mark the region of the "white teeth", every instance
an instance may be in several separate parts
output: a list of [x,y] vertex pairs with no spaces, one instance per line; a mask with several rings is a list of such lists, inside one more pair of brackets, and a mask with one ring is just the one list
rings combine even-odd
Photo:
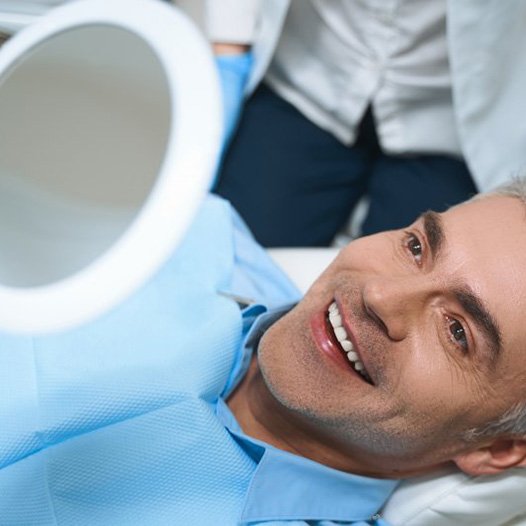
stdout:
[[[340,343],[345,352],[353,351],[353,347],[352,343],[348,340],[344,340],[340,342]],[[355,352],[354,354],[356,354]]]
[[344,328],[342,327],[336,327],[335,329],[334,327],[334,332],[337,339],[340,342],[347,340],[347,334]]
[[360,372],[364,377],[368,377],[363,363],[359,359],[359,355],[354,350],[352,343],[348,338],[348,336],[342,324],[342,319],[338,309],[337,305],[334,301],[328,308],[328,315],[329,321],[334,331],[336,338],[347,355],[350,362],[356,371]]
[[332,325],[336,327],[340,327],[342,325],[342,321],[341,317],[338,313],[333,311],[329,313],[329,318],[331,321]]
[[333,328],[336,337],[346,352],[354,350],[351,342],[348,338],[348,336],[342,324],[342,319],[337,306],[334,301],[329,307],[329,320]]
[[351,362],[357,362],[359,359],[359,357],[357,353],[353,351],[351,351],[346,354]]
[[364,366],[362,362],[358,361],[357,360],[354,364],[355,369],[359,371],[363,371],[364,370]]

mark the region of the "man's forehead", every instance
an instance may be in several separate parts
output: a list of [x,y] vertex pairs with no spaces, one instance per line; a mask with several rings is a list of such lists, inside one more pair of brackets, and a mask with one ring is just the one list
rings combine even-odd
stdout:
[[505,195],[491,194],[480,194],[474,198],[451,207],[440,215],[446,217],[455,216],[455,221],[462,220],[461,216],[479,215],[482,212],[489,215],[494,219],[501,217],[497,222],[502,223],[506,222],[506,214],[502,214],[503,211],[509,211],[518,221],[526,226],[526,206],[517,198]]
[[[455,206],[442,213],[426,212],[418,220],[429,223],[429,234],[440,237],[443,242],[449,246],[456,243],[463,243],[472,250],[475,255],[482,251],[488,258],[513,255],[518,256],[525,255],[526,241],[526,207],[519,199],[507,196],[491,195],[491,196],[474,199]],[[497,249],[504,251],[501,255],[497,253]]]

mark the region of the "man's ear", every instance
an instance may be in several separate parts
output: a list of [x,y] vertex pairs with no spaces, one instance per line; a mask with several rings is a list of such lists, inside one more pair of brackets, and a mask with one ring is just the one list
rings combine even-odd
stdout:
[[491,443],[474,450],[459,455],[453,459],[459,469],[469,475],[486,475],[499,473],[514,467],[526,467],[526,437],[517,439],[505,438],[495,438]]

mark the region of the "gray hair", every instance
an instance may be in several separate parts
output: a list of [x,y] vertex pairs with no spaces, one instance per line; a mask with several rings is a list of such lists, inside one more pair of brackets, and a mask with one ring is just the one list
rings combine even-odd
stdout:
[[463,439],[467,442],[474,442],[483,439],[490,438],[502,435],[506,436],[515,437],[521,436],[526,437],[526,402],[522,401],[517,403],[509,409],[497,419],[489,422],[477,428],[471,429],[464,433]]
[[[469,442],[476,441],[480,439],[494,437],[499,435],[516,436],[526,436],[526,399],[515,404],[497,419],[474,429],[469,430],[464,434],[464,439]],[[526,173],[522,176],[516,176],[511,181],[488,192],[475,195],[471,200],[480,200],[488,197],[497,196],[511,197],[519,199],[526,206]]]
[[512,197],[519,199],[522,203],[526,205],[526,171],[523,174],[512,177],[510,181],[494,189],[487,192],[476,194],[471,200],[475,201],[494,196]]

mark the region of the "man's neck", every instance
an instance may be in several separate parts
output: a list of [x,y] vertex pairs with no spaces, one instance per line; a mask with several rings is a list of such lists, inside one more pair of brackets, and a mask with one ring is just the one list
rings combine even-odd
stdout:
[[244,379],[229,398],[227,403],[244,433],[277,448],[312,460],[338,470],[361,475],[382,478],[386,478],[384,474],[367,472],[348,455],[332,447],[319,446],[325,442],[321,437],[315,437],[313,429],[300,420],[277,401],[268,390],[257,364],[257,360],[254,358]]
[[257,359],[253,358],[246,376],[228,399],[227,403],[241,428],[245,434],[282,450],[304,457],[329,467],[352,474],[377,478],[405,478],[424,474],[440,468],[445,464],[428,466],[424,468],[401,470],[378,469],[372,468],[362,460],[367,455],[353,453],[335,445],[326,437],[321,437],[310,423],[285,408],[270,392],[257,365]]

